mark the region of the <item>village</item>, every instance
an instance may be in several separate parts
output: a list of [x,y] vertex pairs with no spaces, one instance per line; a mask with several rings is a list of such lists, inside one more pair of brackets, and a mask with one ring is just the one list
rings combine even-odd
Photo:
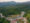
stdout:
[[[0,13],[0,17],[3,18],[4,18],[9,21],[12,21],[10,23],[28,23],[27,18],[25,17],[23,17],[25,13],[26,12],[22,11],[21,14],[13,15],[10,16],[12,17],[6,17],[1,14],[3,13]],[[19,22],[17,22],[17,21],[18,21]]]

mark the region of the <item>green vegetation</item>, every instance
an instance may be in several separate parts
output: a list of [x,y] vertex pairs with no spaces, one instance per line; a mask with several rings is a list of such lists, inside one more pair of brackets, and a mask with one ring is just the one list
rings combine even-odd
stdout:
[[[24,17],[30,18],[30,5],[23,5],[24,4],[20,5],[20,4],[17,5],[16,6],[9,6],[9,7],[8,6],[6,7],[4,6],[4,7],[0,7],[0,13],[2,13],[3,15],[7,17],[8,15],[14,15],[14,14],[18,14],[21,13],[21,11],[25,11],[27,13],[24,15]],[[6,21],[3,20],[3,19],[0,20],[1,22],[6,23]],[[29,20],[29,19],[28,19]],[[29,21],[30,22],[30,21]],[[8,22],[7,23],[8,23]]]
[[10,22],[4,19],[6,18],[0,18],[0,23],[8,23]]

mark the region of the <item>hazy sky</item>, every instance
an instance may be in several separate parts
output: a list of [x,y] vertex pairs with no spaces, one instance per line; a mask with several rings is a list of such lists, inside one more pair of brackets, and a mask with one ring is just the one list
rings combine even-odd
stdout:
[[0,0],[0,2],[5,2],[12,1],[19,2],[23,2],[30,1],[30,0]]

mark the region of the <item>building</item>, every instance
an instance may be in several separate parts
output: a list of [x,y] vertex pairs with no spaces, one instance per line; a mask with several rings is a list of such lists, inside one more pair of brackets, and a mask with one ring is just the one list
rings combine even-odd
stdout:
[[4,18],[5,16],[4,17],[2,13],[0,13],[0,18]]
[[0,17],[2,17],[2,13],[0,13]]

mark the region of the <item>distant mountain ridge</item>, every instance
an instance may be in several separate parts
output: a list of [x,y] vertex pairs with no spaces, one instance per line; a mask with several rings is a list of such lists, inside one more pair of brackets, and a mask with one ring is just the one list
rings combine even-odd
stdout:
[[16,5],[16,2],[12,1],[10,2],[0,2],[0,6],[5,6]]
[[10,5],[15,6],[16,4],[20,4],[29,5],[30,3],[29,1],[27,2],[20,3],[20,2],[17,3],[13,1],[9,2],[0,2],[0,7],[3,6],[12,6]]

